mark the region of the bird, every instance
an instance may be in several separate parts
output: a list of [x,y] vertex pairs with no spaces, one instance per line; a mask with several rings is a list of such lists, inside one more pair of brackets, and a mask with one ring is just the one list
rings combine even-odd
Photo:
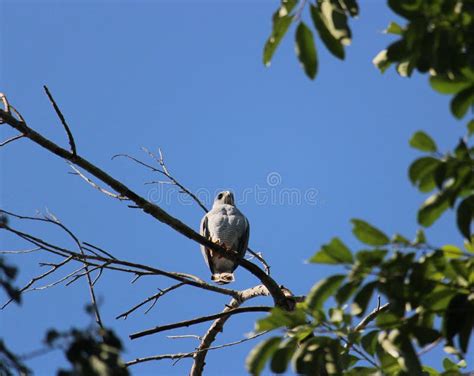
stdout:
[[[248,245],[250,230],[248,219],[244,216],[236,206],[233,193],[229,191],[223,191],[216,195],[212,208],[202,219],[200,227],[200,234],[204,237],[221,246],[227,250],[234,252],[238,260],[242,259],[246,252]],[[212,274],[211,280],[218,284],[227,284],[235,281],[234,274],[233,274],[239,263],[221,255],[202,245],[201,249],[204,259]]]

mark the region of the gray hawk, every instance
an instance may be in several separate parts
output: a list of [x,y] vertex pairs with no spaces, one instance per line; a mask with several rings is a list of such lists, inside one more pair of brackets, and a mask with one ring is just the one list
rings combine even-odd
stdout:
[[[247,250],[249,238],[249,224],[247,218],[236,208],[233,193],[229,191],[222,191],[215,198],[212,209],[202,218],[200,229],[201,235],[206,238],[230,251],[236,252],[238,260],[243,258]],[[210,249],[201,245],[201,250],[205,260],[212,274],[211,279],[218,284],[226,284],[234,281],[234,277],[233,273],[239,264],[230,259],[217,254]]]

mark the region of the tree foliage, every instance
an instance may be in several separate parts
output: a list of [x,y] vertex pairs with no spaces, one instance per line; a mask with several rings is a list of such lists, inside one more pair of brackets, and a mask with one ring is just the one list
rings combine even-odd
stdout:
[[[257,345],[248,356],[247,367],[251,375],[259,375],[267,363],[274,373],[284,373],[290,365],[296,373],[308,375],[458,375],[467,364],[465,356],[468,351],[474,327],[474,240],[471,227],[474,216],[474,148],[473,143],[474,123],[472,119],[467,125],[467,131],[451,152],[441,153],[432,137],[424,131],[417,131],[409,141],[410,146],[424,153],[409,166],[408,178],[421,193],[431,193],[418,209],[417,220],[422,227],[431,227],[448,209],[455,210],[456,224],[464,241],[463,246],[431,244],[421,229],[411,239],[398,233],[390,237],[378,228],[360,219],[352,219],[353,234],[363,245],[358,251],[351,250],[336,236],[309,259],[310,263],[346,266],[347,273],[333,275],[315,284],[302,303],[298,304],[292,313],[276,308],[265,318],[257,322],[255,331],[280,329],[281,333]],[[429,0],[389,0],[387,5],[407,22],[402,26],[392,22],[385,32],[400,37],[374,58],[374,64],[383,72],[394,64],[400,76],[409,76],[416,70],[421,73],[429,72],[431,86],[438,92],[452,95],[451,110],[455,118],[463,118],[474,102],[474,3],[469,1]],[[357,15],[357,3],[342,1],[317,1],[309,6],[316,29],[328,49],[337,57],[344,58],[343,40],[350,41],[350,30],[347,25],[347,16]],[[444,371],[438,371],[421,363],[419,349],[443,343],[447,356],[443,363]],[[328,25],[320,16],[325,8],[333,7],[341,18],[341,29],[323,28]],[[302,62],[308,77],[307,64]],[[368,311],[375,301],[375,309]]]

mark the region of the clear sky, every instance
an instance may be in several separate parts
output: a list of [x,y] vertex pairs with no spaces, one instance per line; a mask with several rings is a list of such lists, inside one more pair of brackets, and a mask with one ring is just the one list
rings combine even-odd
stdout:
[[[202,213],[198,207],[181,201],[176,192],[167,195],[144,182],[158,178],[126,160],[110,160],[115,153],[128,153],[147,159],[139,147],[162,148],[170,171],[191,190],[212,194],[222,188],[232,189],[251,224],[250,247],[263,252],[272,267],[273,278],[299,294],[305,294],[316,281],[335,272],[335,268],[304,263],[321,245],[337,234],[352,247],[360,246],[351,234],[350,218],[363,218],[391,234],[398,231],[412,238],[417,228],[415,211],[424,199],[409,183],[406,169],[418,153],[408,147],[409,136],[420,128],[433,135],[441,150],[449,150],[464,133],[463,123],[454,120],[449,113],[448,98],[432,92],[424,76],[404,80],[391,71],[381,76],[370,60],[391,40],[381,32],[394,17],[383,1],[360,1],[361,17],[352,23],[354,37],[345,62],[336,61],[317,40],[320,63],[319,75],[314,83],[305,77],[294,55],[293,29],[281,45],[269,69],[260,62],[262,49],[271,27],[271,17],[278,1],[2,1],[0,10],[1,44],[1,89],[32,126],[65,147],[68,142],[41,88],[47,83],[72,127],[79,153],[99,165],[197,230]],[[0,207],[27,215],[48,209],[85,240],[105,248],[118,257],[209,278],[198,245],[151,218],[97,192],[70,172],[68,165],[25,139],[0,150],[1,186]],[[130,341],[127,334],[141,329],[221,311],[228,299],[186,287],[164,297],[147,316],[141,310],[123,322],[113,319],[119,312],[173,283],[161,278],[144,278],[131,286],[129,278],[107,272],[97,285],[104,322],[119,333],[126,348],[125,359],[163,353],[191,351],[197,345],[194,339],[167,339],[165,333]],[[27,353],[40,347],[46,328],[85,327],[90,321],[82,309],[89,299],[85,279],[67,287],[63,286],[26,294],[21,308],[13,305],[0,313],[0,333],[17,353]],[[208,354],[206,374],[244,374],[244,359],[256,341],[217,351]],[[253,323],[260,315],[251,313],[232,318],[215,344],[238,340],[253,329]],[[131,371],[138,375],[183,375],[188,371],[191,361],[186,358],[174,365],[168,360],[138,366]],[[37,262],[54,259],[44,255],[20,255],[7,259],[20,267],[19,285],[42,271]],[[459,241],[451,213],[426,232],[434,244]],[[40,375],[50,375],[66,362],[58,352],[33,359],[29,364]],[[49,227],[33,226],[13,220],[12,224],[56,242],[70,245],[62,234]],[[258,282],[247,271],[238,269],[234,288],[247,288]],[[0,232],[1,249],[22,249],[25,244]],[[427,363],[440,367],[441,350],[423,356]],[[172,334],[203,334],[208,323]],[[288,200],[288,191],[301,195],[301,202]],[[5,126],[0,128],[2,139],[13,133]],[[271,304],[268,297],[253,303]]]

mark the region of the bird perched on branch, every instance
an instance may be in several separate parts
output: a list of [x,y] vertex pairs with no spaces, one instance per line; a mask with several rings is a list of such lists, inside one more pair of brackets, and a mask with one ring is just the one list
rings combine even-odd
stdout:
[[[222,191],[215,198],[212,209],[202,218],[200,232],[202,236],[221,246],[230,252],[234,252],[238,260],[243,258],[247,250],[249,238],[249,224],[247,218],[236,208],[233,193],[229,191]],[[226,284],[234,281],[233,271],[239,266],[237,262],[218,254],[205,246],[201,246],[201,250],[205,260],[212,274],[211,280],[219,284]]]

